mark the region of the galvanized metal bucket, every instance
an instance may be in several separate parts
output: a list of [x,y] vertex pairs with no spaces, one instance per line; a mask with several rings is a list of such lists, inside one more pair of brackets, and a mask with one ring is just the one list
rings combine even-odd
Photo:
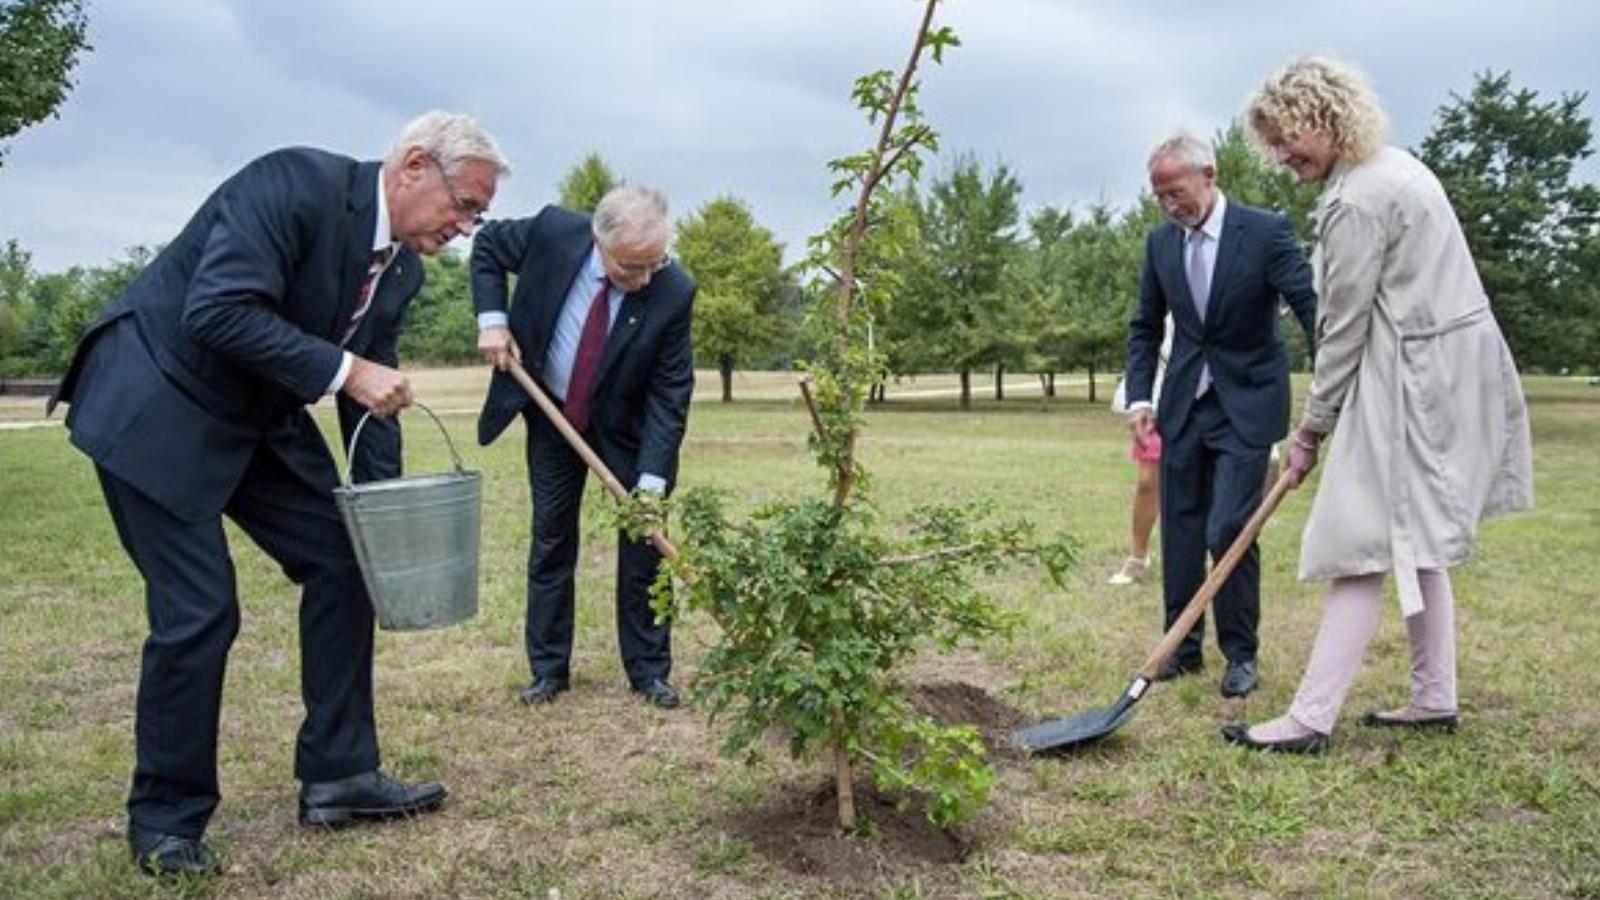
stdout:
[[478,573],[482,473],[466,470],[445,428],[429,408],[418,403],[444,434],[455,471],[352,484],[350,465],[369,412],[358,424],[349,444],[343,483],[333,491],[348,532],[380,627],[386,630],[422,630],[454,624],[476,615],[478,604]]

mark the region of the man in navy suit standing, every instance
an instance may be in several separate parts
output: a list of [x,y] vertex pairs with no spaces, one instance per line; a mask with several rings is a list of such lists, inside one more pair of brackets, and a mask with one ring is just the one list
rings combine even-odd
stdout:
[[367,410],[380,422],[355,470],[359,479],[400,473],[400,431],[390,417],[412,402],[408,379],[395,368],[398,326],[423,277],[419,254],[431,254],[478,222],[508,167],[492,139],[468,117],[434,112],[406,125],[386,160],[363,162],[308,147],[277,150],[247,164],[209,196],[185,227],[90,327],[51,405],[68,401],[71,442],[93,459],[117,533],[145,581],[150,631],[142,656],[136,715],[136,762],[128,804],[130,845],[136,864],[150,874],[215,874],[220,865],[202,835],[218,802],[217,735],[226,658],[241,621],[233,571],[222,516],[233,520],[303,588],[299,612],[302,693],[306,711],[294,753],[301,823],[327,826],[432,810],[445,798],[442,785],[400,783],[381,772],[372,697],[373,611],[331,492],[338,482],[335,462],[305,406],[333,393],[345,437]]
[[[488,445],[521,413],[527,422],[527,454],[533,506],[525,638],[533,681],[519,693],[524,704],[549,703],[569,687],[580,503],[587,472],[584,463],[504,369],[510,359],[526,360],[530,373],[562,407],[563,414],[625,486],[664,496],[674,484],[693,385],[691,330],[695,283],[667,254],[673,237],[665,196],[648,186],[624,185],[604,196],[592,217],[550,205],[532,218],[487,223],[475,239],[470,267],[474,304],[479,317],[481,353],[497,367],[479,423],[479,441]],[[680,697],[670,681],[670,624],[656,621],[648,598],[661,558],[650,542],[619,534],[616,594],[617,641],[631,688],[655,707],[676,708]],[[508,306],[507,274],[516,273],[516,287]]]
[[[1182,133],[1158,144],[1147,161],[1152,189],[1168,220],[1147,236],[1138,307],[1131,321],[1126,389],[1130,424],[1136,441],[1148,441],[1158,430],[1161,442],[1161,528],[1166,626],[1170,627],[1205,579],[1207,554],[1220,560],[1260,502],[1272,445],[1286,435],[1291,399],[1288,358],[1276,325],[1280,299],[1288,304],[1314,347],[1315,297],[1311,272],[1284,216],[1229,201],[1215,185],[1215,155],[1209,144]],[[1250,693],[1258,683],[1259,547],[1253,544],[1213,601],[1218,642],[1227,664],[1220,686],[1222,695],[1235,698]],[[1167,679],[1202,670],[1203,619],[1165,663],[1158,677]],[[1162,388],[1159,413],[1153,413],[1150,398],[1168,313],[1176,330]]]

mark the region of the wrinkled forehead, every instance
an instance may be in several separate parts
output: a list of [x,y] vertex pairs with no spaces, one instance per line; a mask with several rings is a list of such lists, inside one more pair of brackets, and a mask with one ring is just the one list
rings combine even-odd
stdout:
[[1214,170],[1209,166],[1192,162],[1175,155],[1164,155],[1157,157],[1149,172],[1151,184],[1172,183],[1194,179],[1209,180],[1214,174]]
[[603,237],[596,235],[598,241],[611,255],[627,258],[659,258],[666,250],[670,230],[662,223],[645,223],[641,225],[634,225],[630,223]]
[[479,160],[464,160],[457,165],[451,179],[461,193],[483,201],[484,205],[493,198],[496,191],[500,170],[490,163]]

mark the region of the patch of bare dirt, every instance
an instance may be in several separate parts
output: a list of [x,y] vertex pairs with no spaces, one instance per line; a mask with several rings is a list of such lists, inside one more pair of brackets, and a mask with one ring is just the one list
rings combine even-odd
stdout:
[[[774,864],[793,873],[814,877],[843,886],[861,886],[964,863],[977,843],[972,831],[938,829],[927,820],[924,801],[882,793],[865,781],[854,787],[858,819],[865,824],[861,836],[840,833],[833,781],[789,784],[770,802],[734,813],[722,826],[730,833],[739,835]],[[1010,732],[1028,720],[1022,712],[975,685],[959,680],[909,685],[906,697],[915,709],[945,725],[974,725],[994,758],[1021,761],[1026,757],[1010,745]]]
[[838,829],[834,783],[830,780],[820,784],[788,786],[773,802],[734,814],[724,827],[743,838],[775,864],[792,873],[816,877],[842,885],[868,885],[878,881],[963,862],[972,850],[973,842],[957,830],[939,830],[928,821],[921,804],[882,794],[868,784],[858,782],[855,787],[856,812],[866,834],[860,836],[843,834]]

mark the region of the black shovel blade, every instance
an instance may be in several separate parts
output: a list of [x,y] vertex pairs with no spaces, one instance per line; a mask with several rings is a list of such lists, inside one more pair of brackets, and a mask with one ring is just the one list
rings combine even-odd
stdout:
[[1031,754],[1040,755],[1063,753],[1093,742],[1113,732],[1132,716],[1134,705],[1149,684],[1139,677],[1111,706],[1094,709],[1065,718],[1047,721],[1014,731],[1011,736],[1013,745]]

